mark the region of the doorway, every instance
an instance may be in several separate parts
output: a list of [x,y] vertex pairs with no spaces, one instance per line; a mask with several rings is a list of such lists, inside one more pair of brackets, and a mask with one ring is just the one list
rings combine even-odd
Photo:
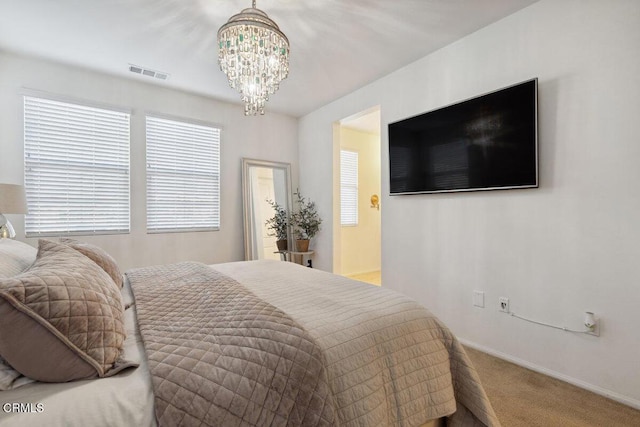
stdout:
[[381,160],[380,115],[379,107],[375,107],[341,120],[336,127],[334,146],[337,159],[334,178],[334,193],[336,202],[334,206],[334,217],[336,224],[334,239],[334,266],[337,273],[354,279],[381,286]]

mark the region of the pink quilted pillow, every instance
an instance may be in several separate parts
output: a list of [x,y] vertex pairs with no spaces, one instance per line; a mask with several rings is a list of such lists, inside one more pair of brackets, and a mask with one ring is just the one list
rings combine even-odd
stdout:
[[60,241],[78,251],[89,258],[97,264],[105,271],[121,289],[123,285],[123,276],[115,260],[105,251],[100,247],[87,243],[82,242],[69,238],[61,238]]
[[67,245],[46,240],[40,240],[37,258],[29,269],[14,277],[0,279],[0,355],[16,370],[26,376],[36,380],[48,382],[62,382],[87,378],[108,376],[124,367],[117,363],[123,347],[125,336],[123,309],[120,290],[106,272],[90,259]]

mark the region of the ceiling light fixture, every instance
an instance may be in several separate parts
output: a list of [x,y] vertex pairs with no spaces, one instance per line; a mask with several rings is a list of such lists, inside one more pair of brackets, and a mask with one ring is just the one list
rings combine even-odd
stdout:
[[289,68],[289,55],[290,51],[288,39],[279,29],[276,23],[268,17],[266,13],[256,8],[256,1],[253,0],[252,7],[243,10],[238,14],[232,16],[218,31],[217,37],[219,49],[218,58],[221,70],[227,75],[230,86],[240,92],[242,101],[245,102],[245,115],[264,114],[264,106],[270,95],[276,92],[279,88],[279,83],[288,76]]

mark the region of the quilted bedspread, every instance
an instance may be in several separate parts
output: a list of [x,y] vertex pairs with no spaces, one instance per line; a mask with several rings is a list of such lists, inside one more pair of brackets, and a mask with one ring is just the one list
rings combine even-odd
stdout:
[[[215,265],[211,268],[192,263],[138,270],[129,275],[135,293],[141,332],[148,352],[156,395],[156,411],[161,424],[228,425],[271,425],[418,426],[432,419],[448,417],[447,425],[472,426],[499,426],[498,422],[475,371],[458,341],[442,323],[418,303],[398,293],[286,262],[272,261],[252,261]],[[253,400],[247,390],[258,384],[251,371],[263,372],[261,387],[271,390],[269,381],[284,382],[289,386],[281,387],[268,398]],[[258,367],[275,346],[283,344],[265,343],[271,339],[285,343],[275,372],[283,377],[274,376],[270,367]],[[288,346],[296,340],[304,344],[304,372],[289,368],[297,365],[289,359],[301,350],[294,351]],[[194,287],[193,296],[184,296],[182,287]],[[280,321],[294,337],[284,338]],[[273,399],[285,399],[288,405],[274,405]],[[261,316],[266,312],[275,313],[277,320]],[[302,402],[295,402],[296,393],[305,395]],[[236,302],[236,294],[251,303]],[[200,408],[198,416],[193,414],[193,406]],[[261,309],[245,310],[254,304]],[[310,388],[296,389],[311,382]],[[223,373],[218,370],[230,370],[233,374]]]
[[155,400],[155,412],[159,426],[323,426],[336,424],[333,399],[328,386],[322,351],[309,335],[286,314],[257,297],[237,282],[199,263],[181,263],[127,271],[135,297],[139,326],[148,360]]

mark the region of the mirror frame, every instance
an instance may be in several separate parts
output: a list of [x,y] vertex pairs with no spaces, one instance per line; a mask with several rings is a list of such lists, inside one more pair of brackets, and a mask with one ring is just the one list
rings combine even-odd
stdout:
[[[285,187],[287,202],[286,210],[291,214],[293,205],[292,196],[291,167],[290,163],[277,162],[247,158],[242,158],[242,178],[243,200],[244,238],[245,260],[253,260],[257,259],[255,255],[252,251],[256,237],[252,229],[252,222],[250,217],[251,211],[249,207],[251,203],[250,190],[250,182],[249,175],[251,167],[260,167],[281,170],[285,172]],[[291,248],[293,243],[291,228],[290,226],[287,235],[288,247]]]

